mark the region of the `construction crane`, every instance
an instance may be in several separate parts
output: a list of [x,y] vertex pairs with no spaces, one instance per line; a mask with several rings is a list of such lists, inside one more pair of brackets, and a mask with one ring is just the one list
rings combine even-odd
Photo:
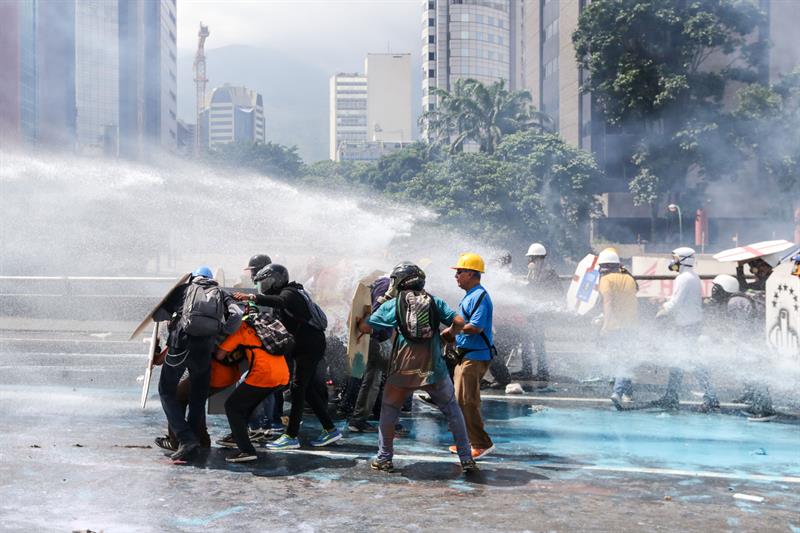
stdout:
[[202,112],[205,106],[205,100],[206,86],[208,81],[206,73],[206,62],[204,50],[204,44],[209,35],[209,31],[208,26],[204,26],[201,21],[198,35],[199,39],[196,53],[193,65],[194,77],[196,88],[196,116],[195,139],[195,152],[198,153],[203,150],[202,141],[203,137]]

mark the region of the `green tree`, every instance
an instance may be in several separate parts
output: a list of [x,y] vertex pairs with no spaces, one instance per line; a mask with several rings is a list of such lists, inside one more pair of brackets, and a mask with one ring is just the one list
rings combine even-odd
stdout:
[[726,86],[731,80],[754,81],[765,45],[757,40],[749,44],[747,38],[764,18],[752,2],[732,0],[595,0],[581,12],[577,29],[572,36],[578,63],[588,74],[582,89],[591,92],[602,110],[606,121],[637,134],[640,140],[631,158],[639,171],[629,184],[637,202],[653,205],[663,193],[683,186],[687,172],[694,164],[705,178],[715,178],[730,168],[730,160],[718,156],[717,148],[722,145],[729,132],[729,117],[721,106]]
[[434,145],[446,147],[450,153],[462,152],[465,141],[473,141],[478,143],[480,152],[492,154],[503,136],[533,128],[544,129],[549,120],[547,116],[535,110],[531,104],[531,94],[526,91],[510,91],[506,89],[504,79],[487,86],[473,79],[460,79],[455,81],[452,92],[439,88],[434,88],[433,93],[439,100],[436,109],[424,113],[420,120],[420,125],[430,133]]
[[205,154],[207,162],[214,164],[230,165],[253,169],[268,175],[282,177],[295,177],[300,174],[303,164],[302,160],[297,152],[297,146],[288,147],[278,144],[269,142],[265,144],[257,143],[231,143],[219,145]]
[[[733,143],[741,149],[744,155],[757,162],[760,176],[767,178],[766,182],[760,181],[760,193],[770,193],[775,198],[788,198],[795,201],[800,193],[800,68],[773,85],[768,86],[753,84],[744,87],[737,92],[737,102],[733,114],[736,120],[732,137]],[[794,207],[793,205],[784,203],[784,207]]]

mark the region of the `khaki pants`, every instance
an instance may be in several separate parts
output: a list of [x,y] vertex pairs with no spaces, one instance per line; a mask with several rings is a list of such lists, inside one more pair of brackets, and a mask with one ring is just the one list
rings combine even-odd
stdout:
[[454,379],[456,399],[463,413],[470,442],[473,448],[480,449],[486,449],[493,445],[491,438],[485,431],[480,409],[481,404],[480,389],[480,381],[489,368],[490,361],[479,361],[465,360],[455,367]]

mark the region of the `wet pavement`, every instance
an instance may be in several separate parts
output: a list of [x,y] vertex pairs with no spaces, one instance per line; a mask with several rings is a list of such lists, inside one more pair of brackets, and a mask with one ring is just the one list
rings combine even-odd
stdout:
[[[479,474],[465,478],[446,448],[451,442],[443,418],[419,399],[403,422],[412,432],[396,442],[396,474],[375,473],[367,466],[377,447],[375,434],[348,435],[339,443],[326,448],[279,452],[260,451],[255,465],[228,465],[223,458],[231,451],[212,447],[187,465],[173,465],[151,441],[163,432],[164,418],[155,395],[144,411],[138,408],[139,390],[135,380],[142,367],[142,343],[126,343],[113,336],[100,337],[77,333],[3,332],[0,349],[0,529],[18,531],[135,531],[322,530],[661,531],[800,531],[800,426],[796,423],[754,423],[741,416],[687,412],[617,412],[604,402],[545,401],[532,396],[507,398],[493,391],[483,405],[488,430],[497,443],[497,452],[482,462]],[[213,437],[227,432],[224,416],[209,417]],[[300,435],[305,441],[315,436],[319,427],[308,417]]]

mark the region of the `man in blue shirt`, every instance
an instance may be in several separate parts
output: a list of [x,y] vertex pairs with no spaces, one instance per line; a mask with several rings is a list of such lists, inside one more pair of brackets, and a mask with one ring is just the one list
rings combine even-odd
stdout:
[[492,336],[492,323],[493,305],[490,297],[485,289],[480,283],[481,275],[484,271],[484,261],[479,255],[472,253],[463,253],[459,258],[457,266],[452,267],[456,272],[455,276],[458,286],[466,292],[459,306],[459,313],[464,319],[466,325],[456,337],[456,347],[460,360],[455,369],[454,380],[456,398],[463,413],[471,445],[472,458],[476,460],[486,456],[494,450],[494,444],[484,428],[481,412],[480,382],[487,371],[495,351]]

